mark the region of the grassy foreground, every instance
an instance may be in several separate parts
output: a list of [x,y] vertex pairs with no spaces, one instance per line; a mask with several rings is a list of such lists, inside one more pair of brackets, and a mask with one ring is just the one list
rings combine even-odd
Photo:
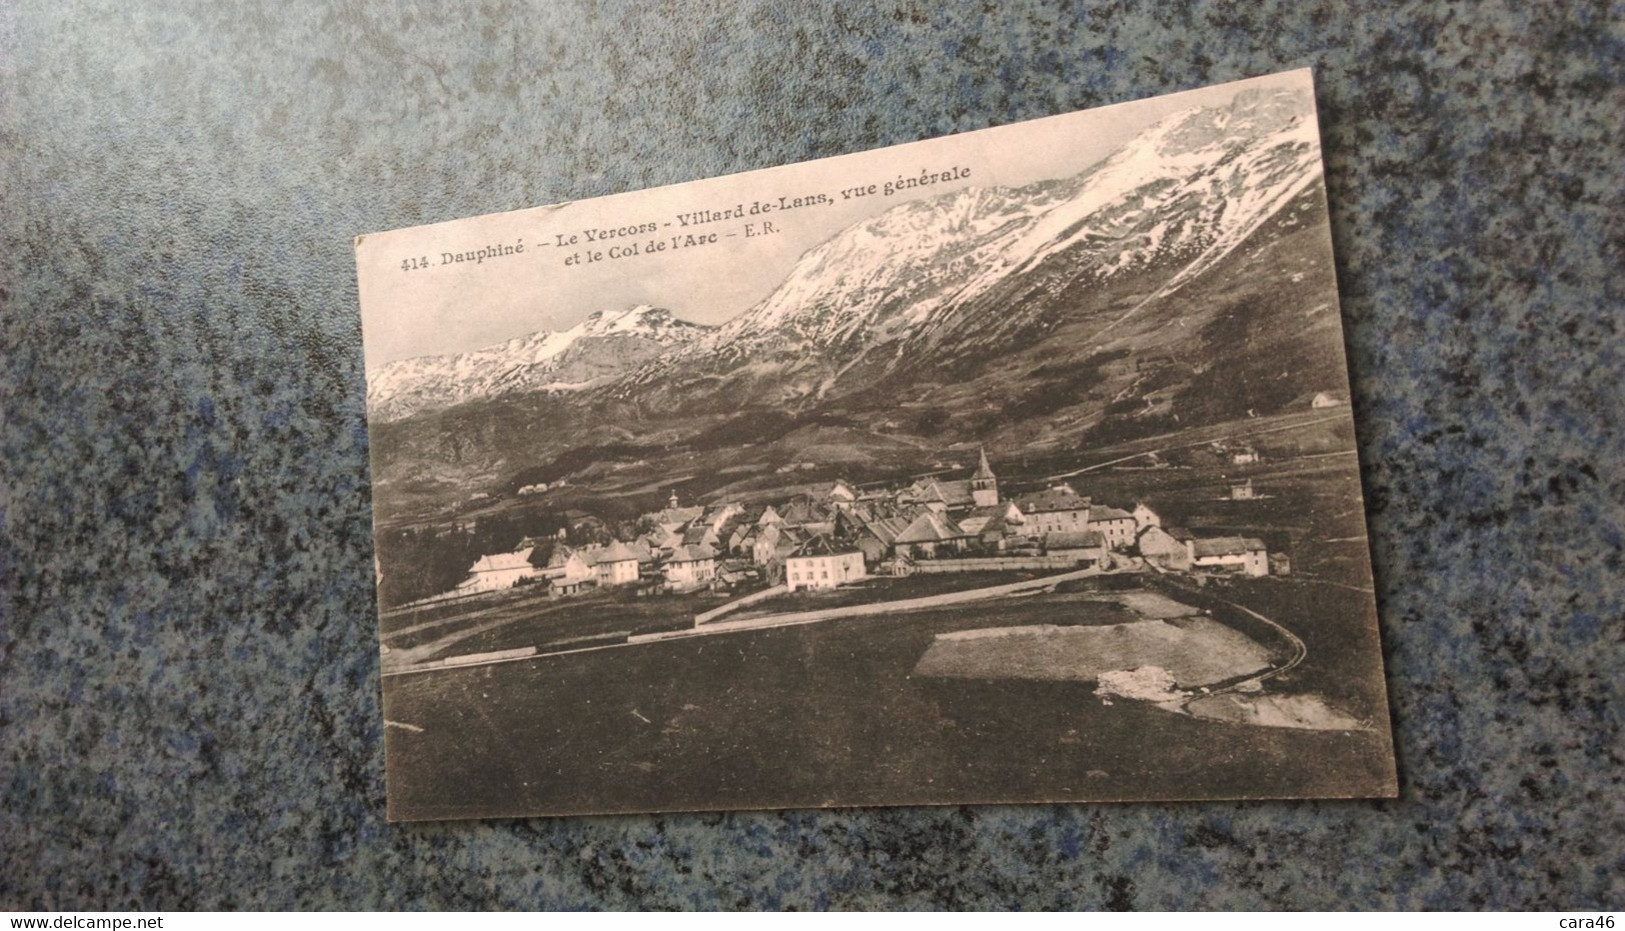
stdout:
[[1104,705],[1087,682],[923,678],[911,674],[937,633],[998,625],[1092,622],[1089,612],[1112,612],[1117,607],[1084,599],[1029,599],[648,644],[386,680],[391,817],[415,819],[562,813],[1014,801],[1246,797],[1356,796],[1381,792],[1391,781],[1385,734],[1369,731],[1307,731],[1198,720],[1128,701]]

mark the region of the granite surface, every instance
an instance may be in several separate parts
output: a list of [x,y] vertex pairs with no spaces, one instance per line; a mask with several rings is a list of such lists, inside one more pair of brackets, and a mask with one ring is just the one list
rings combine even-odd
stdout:
[[[0,908],[419,908],[426,907],[1615,908],[1625,905],[1625,804],[1620,682],[1625,664],[1625,410],[1621,329],[1625,324],[1625,7],[1618,3],[1091,3],[489,2],[478,5],[17,2],[0,7],[0,855]],[[1256,803],[870,810],[386,825],[360,345],[351,238],[357,233],[645,187],[983,127],[1300,66],[1315,67],[1402,780],[1398,802]]]

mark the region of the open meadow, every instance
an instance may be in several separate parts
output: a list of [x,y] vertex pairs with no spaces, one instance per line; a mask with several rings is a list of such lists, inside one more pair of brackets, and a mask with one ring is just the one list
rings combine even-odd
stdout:
[[[1371,794],[1389,783],[1385,732],[1274,728],[1201,720],[1134,701],[1103,702],[1090,682],[929,677],[914,672],[937,635],[986,627],[1122,622],[1120,606],[1086,597],[1061,595],[611,647],[470,668],[391,677],[386,696],[393,806],[404,806],[418,817],[445,818],[503,814],[948,803],[979,799],[1026,800],[1342,796]],[[1363,645],[1325,636],[1332,668]],[[1310,669],[1300,685],[1319,684],[1325,666]],[[1315,623],[1344,624],[1349,618],[1325,617]]]

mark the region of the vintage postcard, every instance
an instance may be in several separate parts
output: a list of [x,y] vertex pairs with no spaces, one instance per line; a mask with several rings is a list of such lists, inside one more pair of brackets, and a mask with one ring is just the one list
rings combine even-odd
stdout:
[[656,189],[358,237],[356,247],[366,356],[390,819],[403,820],[593,813],[947,803],[1393,796],[1396,783],[1311,73],[1299,71],[884,149]]

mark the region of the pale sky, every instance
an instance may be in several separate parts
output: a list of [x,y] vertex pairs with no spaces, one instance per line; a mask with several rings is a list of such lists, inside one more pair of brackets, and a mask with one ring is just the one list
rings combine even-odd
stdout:
[[[1144,100],[820,160],[546,207],[535,208],[357,237],[357,261],[367,370],[408,357],[466,352],[540,330],[565,330],[593,312],[646,304],[667,308],[682,319],[719,324],[754,306],[780,284],[801,255],[849,225],[908,202],[973,187],[1012,186],[1075,175],[1109,155],[1153,123],[1182,109],[1225,104],[1240,91],[1258,88],[1310,88],[1310,71],[1299,70]],[[831,196],[835,203],[682,228],[676,215],[818,193]],[[894,194],[841,199],[842,188],[955,169],[970,168],[969,178]],[[565,258],[615,246],[645,246],[652,239],[668,243],[665,252],[566,266]],[[445,253],[468,253],[486,246],[511,246],[522,240],[525,252],[479,262],[442,262]],[[656,231],[587,243],[584,230],[635,226],[656,223]],[[711,245],[673,250],[670,237],[709,232],[737,234]],[[745,225],[766,220],[779,232],[745,239]],[[402,270],[407,259],[429,259],[428,268]],[[580,238],[576,245],[557,246],[560,235]]]

